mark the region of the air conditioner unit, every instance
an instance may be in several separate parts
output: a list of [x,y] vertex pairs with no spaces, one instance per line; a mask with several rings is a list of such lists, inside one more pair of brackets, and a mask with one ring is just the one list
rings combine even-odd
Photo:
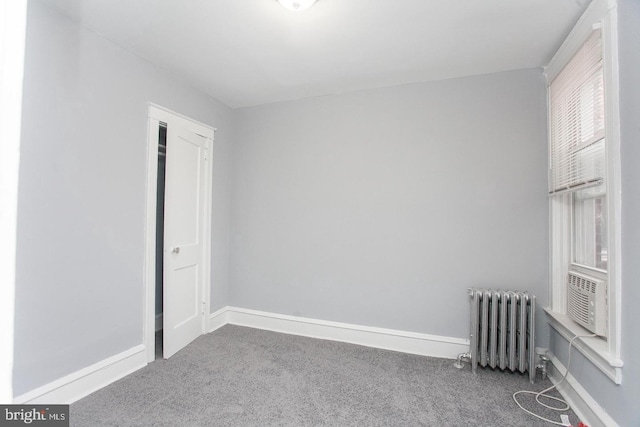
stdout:
[[575,271],[570,271],[568,275],[567,291],[568,293],[568,314],[573,320],[595,334],[606,337],[607,335],[607,282]]

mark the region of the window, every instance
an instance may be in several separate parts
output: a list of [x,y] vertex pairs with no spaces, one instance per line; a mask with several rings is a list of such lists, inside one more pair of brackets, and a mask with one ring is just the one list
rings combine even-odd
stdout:
[[572,254],[571,263],[606,271],[607,257],[607,236],[606,211],[605,114],[601,31],[598,29],[593,32],[563,69],[550,84],[551,167],[550,192],[551,197],[570,191],[572,200],[571,211],[572,224],[571,233]]
[[594,0],[571,32],[546,69],[549,105],[549,188],[551,255],[551,296],[550,307],[546,309],[550,325],[567,340],[577,334],[585,335],[590,325],[574,321],[568,313],[568,279],[577,275],[594,279],[589,283],[604,284],[605,293],[598,293],[597,299],[604,314],[605,328],[598,328],[600,336],[577,341],[576,347],[595,365],[616,383],[621,383],[620,336],[620,215],[620,165],[618,96],[616,7],[614,1]]
[[606,273],[607,267],[607,249],[608,245],[607,224],[607,207],[606,192],[603,185],[595,188],[595,191],[585,190],[578,191],[573,194],[572,213],[573,228],[572,233],[572,265],[576,266],[580,265]]

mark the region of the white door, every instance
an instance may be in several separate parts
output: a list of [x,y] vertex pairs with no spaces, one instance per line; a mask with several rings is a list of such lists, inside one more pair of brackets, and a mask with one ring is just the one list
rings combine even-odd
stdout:
[[164,240],[163,357],[167,359],[202,334],[203,289],[202,282],[204,277],[203,258],[203,237],[205,210],[205,188],[207,146],[207,139],[170,122],[167,127],[167,141],[165,199]]

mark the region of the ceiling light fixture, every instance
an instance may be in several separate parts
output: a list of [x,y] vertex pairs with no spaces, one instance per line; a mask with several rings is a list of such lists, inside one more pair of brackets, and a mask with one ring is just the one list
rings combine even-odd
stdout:
[[316,0],[277,0],[281,5],[286,8],[293,11],[301,11],[309,8],[314,4]]

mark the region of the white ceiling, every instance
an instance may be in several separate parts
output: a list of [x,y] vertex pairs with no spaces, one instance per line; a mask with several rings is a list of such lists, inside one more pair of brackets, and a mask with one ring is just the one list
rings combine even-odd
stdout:
[[274,0],[41,0],[54,6],[120,46],[186,80],[192,85],[233,108],[379,87],[545,66],[551,57],[587,5],[589,0],[320,0],[308,11],[291,13]]

